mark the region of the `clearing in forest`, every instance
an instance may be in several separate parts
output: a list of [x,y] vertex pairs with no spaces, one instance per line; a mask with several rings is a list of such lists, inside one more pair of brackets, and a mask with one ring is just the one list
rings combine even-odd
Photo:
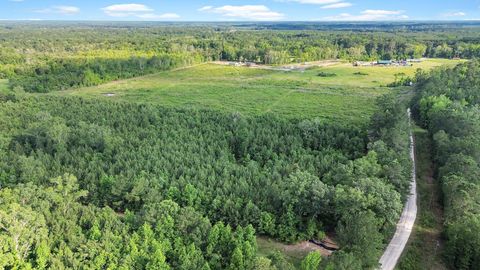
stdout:
[[331,252],[319,246],[307,241],[303,241],[296,244],[286,244],[282,243],[270,238],[266,237],[259,236],[257,239],[258,251],[258,255],[261,256],[267,257],[271,255],[275,252],[280,252],[285,255],[286,260],[295,266],[299,267],[301,262],[303,258],[311,252],[315,251],[319,251],[324,257],[331,255]]
[[459,61],[432,59],[406,67],[355,67],[351,64],[339,62],[331,65],[310,67],[304,70],[287,71],[239,66],[222,65],[213,63],[196,66],[189,68],[170,71],[119,81],[112,82],[98,86],[59,92],[54,94],[68,95],[158,104],[169,107],[182,108],[213,109],[230,112],[239,112],[246,115],[257,115],[271,113],[290,118],[319,118],[329,121],[339,121],[353,123],[366,123],[374,109],[374,100],[379,96],[393,90],[385,86],[402,76],[413,76],[418,68],[426,69],[445,64],[455,64]]

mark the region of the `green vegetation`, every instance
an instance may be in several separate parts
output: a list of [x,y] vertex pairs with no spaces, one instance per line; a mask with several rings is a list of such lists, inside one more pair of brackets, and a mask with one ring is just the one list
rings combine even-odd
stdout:
[[[0,233],[0,269],[235,269],[258,270],[375,269],[384,246],[393,233],[410,184],[409,129],[406,107],[412,96],[410,82],[416,85],[412,103],[417,120],[432,139],[432,157],[445,200],[445,257],[450,267],[457,269],[478,269],[480,254],[479,224],[480,132],[479,107],[480,63],[475,61],[447,69],[463,61],[447,58],[480,56],[477,28],[445,27],[439,32],[431,25],[421,23],[402,28],[387,23],[367,32],[347,23],[322,29],[300,24],[243,24],[193,25],[142,23],[123,24],[111,23],[6,23],[0,23]],[[431,255],[431,249],[422,250],[419,240],[439,231],[440,217],[422,211],[412,248],[406,255],[400,267],[424,267],[415,256]],[[314,250],[287,249],[311,239],[322,240],[327,234],[341,249],[322,259],[317,246]],[[352,60],[402,59],[436,57],[410,66],[352,66]],[[221,60],[257,63],[246,68],[227,64]],[[429,157],[425,154],[419,169],[425,173]],[[427,133],[416,134],[427,141]],[[428,74],[432,68],[447,65]],[[429,197],[423,194],[422,206]],[[422,193],[430,187],[419,186]]]
[[[444,60],[430,60],[411,67],[366,67],[358,68],[346,63],[339,63],[329,67],[311,68],[304,71],[282,71],[258,68],[236,67],[212,64],[208,64],[136,78],[104,84],[99,86],[59,92],[54,94],[88,97],[99,99],[124,100],[140,103],[151,103],[176,108],[211,108],[228,112],[239,112],[246,115],[260,115],[271,113],[290,118],[320,118],[329,121],[337,121],[357,123],[366,123],[375,109],[374,100],[379,96],[392,91],[382,86],[394,81],[396,72],[402,71],[413,77],[418,67],[428,69],[443,64],[453,64],[459,62]],[[319,71],[338,75],[334,77],[317,77]],[[359,70],[368,73],[368,76],[358,76],[353,74]]]
[[354,75],[363,76],[368,76],[369,74],[365,72],[358,71],[358,72],[353,73]]
[[40,187],[32,177],[30,182],[10,188],[3,188],[0,192],[0,223],[2,230],[0,234],[0,268],[5,269],[136,269],[168,269],[172,268],[185,269],[224,269],[228,267],[235,269],[251,269],[255,261],[256,246],[254,232],[251,226],[244,228],[238,227],[234,230],[220,222],[212,226],[208,220],[190,207],[182,207],[170,200],[158,201],[153,213],[151,208],[148,215],[153,214],[150,218],[155,218],[155,223],[137,223],[139,217],[128,211],[123,216],[109,208],[102,208],[89,204],[84,204],[83,200],[87,195],[87,191],[79,189],[76,177],[68,175],[48,180]]
[[259,256],[268,257],[276,256],[279,253],[283,255],[288,263],[295,267],[300,267],[301,262],[305,256],[309,254],[309,249],[302,249],[298,247],[285,245],[285,244],[266,237],[257,237],[258,253]]
[[[46,96],[36,97],[17,97],[10,95],[0,98],[1,155],[0,178],[2,190],[9,199],[0,201],[2,220],[4,226],[16,226],[14,222],[32,222],[25,220],[33,210],[44,221],[37,230],[51,231],[56,238],[39,237],[39,241],[28,245],[23,257],[15,256],[3,263],[5,267],[36,265],[39,260],[50,266],[73,267],[79,263],[78,258],[86,258],[85,265],[95,264],[95,268],[138,265],[143,268],[150,263],[163,263],[175,268],[189,261],[219,269],[243,265],[235,269],[253,269],[257,256],[252,231],[287,242],[310,239],[327,231],[336,231],[342,250],[366,268],[374,267],[384,239],[392,231],[401,209],[401,196],[408,186],[407,127],[403,106],[390,97],[383,97],[379,104],[383,109],[375,114],[371,130],[371,147],[367,154],[365,130],[347,125],[323,123],[309,120],[293,121],[271,115],[252,117],[201,110],[170,109],[154,106]],[[156,257],[138,257],[133,251],[132,243],[158,243],[158,249],[147,254],[164,254],[165,260],[152,262]],[[8,230],[0,233],[8,247],[0,257],[17,253],[10,241],[16,237]],[[56,222],[67,222],[73,231],[64,232]],[[78,194],[67,202],[54,194]],[[56,175],[71,173],[76,177],[66,177],[61,184]],[[42,242],[50,256],[36,250]],[[30,185],[33,193],[22,195],[25,185]],[[126,242],[109,240],[120,234]],[[29,227],[27,233],[36,234],[37,227]],[[77,205],[68,213],[64,205]],[[77,212],[92,213],[84,219]],[[125,254],[133,256],[132,261],[124,261]],[[96,261],[107,253],[110,259]],[[27,214],[17,216],[18,207]],[[41,200],[20,200],[24,196]],[[147,244],[144,249],[156,248]],[[53,195],[35,195],[47,192]],[[78,249],[78,245],[91,248]],[[387,122],[390,128],[383,128]],[[69,191],[62,191],[68,185]],[[63,256],[67,252],[73,256]]]
[[9,89],[8,88],[8,80],[1,80],[0,78],[0,93],[7,93]]
[[322,118],[328,120],[340,120],[348,122],[366,123],[374,110],[373,103],[376,97],[388,92],[388,89],[367,87],[354,89],[340,85],[326,85],[322,78],[317,78],[315,70],[310,70],[303,73],[294,71],[288,72],[208,64],[191,68],[168,72],[106,84],[100,86],[56,93],[62,95],[70,95],[106,99],[131,101],[141,103],[150,103],[177,108],[211,108],[228,112],[238,112],[251,116],[272,113],[290,118]]
[[420,128],[416,128],[415,133],[417,171],[417,179],[418,199],[419,209],[415,226],[409,244],[398,265],[398,269],[403,270],[422,270],[426,269],[433,270],[442,270],[447,268],[444,262],[442,231],[443,231],[443,208],[441,205],[441,189],[440,184],[434,177],[434,171],[432,157],[432,148],[431,141],[426,130]]
[[300,270],[316,270],[319,268],[321,260],[321,254],[318,252],[311,252],[305,257],[301,264]]
[[479,269],[480,263],[480,214],[478,210],[480,206],[480,184],[478,180],[480,176],[480,116],[479,112],[480,96],[478,89],[480,74],[480,64],[477,60],[457,66],[452,69],[443,69],[434,71],[429,74],[424,73],[418,74],[416,94],[413,100],[413,104],[419,121],[428,131],[433,141],[433,157],[437,174],[442,186],[444,207],[445,211],[445,256],[449,266],[455,269]]
[[[336,77],[319,78],[319,80],[323,85],[334,86],[340,85],[344,87],[354,88],[355,89],[367,87],[373,88],[380,87],[384,87],[395,81],[396,77],[395,75],[399,73],[404,73],[406,76],[413,77],[418,69],[421,69],[427,71],[439,66],[448,66],[452,67],[464,61],[461,60],[435,59],[429,59],[419,63],[414,63],[413,66],[388,66],[384,67],[380,66],[375,66],[355,67],[348,63],[341,63],[334,65],[319,68],[316,72],[321,71],[328,73],[336,74]],[[359,76],[358,72],[368,74],[364,76]]]
[[221,60],[236,61],[248,61],[266,64],[283,64],[330,59],[359,60],[401,59],[427,57],[446,58],[462,57],[469,58],[480,56],[477,29],[469,29],[443,28],[441,34],[424,30],[417,33],[405,32],[394,27],[370,32],[356,32],[353,36],[350,32],[329,30],[319,31],[301,30],[262,30],[254,25],[237,27],[227,24],[212,26],[185,26],[145,24],[119,25],[100,24],[96,25],[68,24],[59,25],[27,24],[6,24],[0,24],[0,78],[9,78],[11,87],[23,88],[26,92],[51,92],[70,88],[96,85],[109,81],[143,75],[201,62]]
[[317,76],[326,78],[329,77],[335,77],[338,75],[334,73],[328,73],[321,71]]

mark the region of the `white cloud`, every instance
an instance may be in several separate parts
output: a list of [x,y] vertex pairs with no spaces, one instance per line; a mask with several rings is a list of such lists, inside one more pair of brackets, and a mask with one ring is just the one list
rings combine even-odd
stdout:
[[156,14],[155,10],[145,5],[141,4],[129,3],[131,4],[118,4],[112,5],[102,8],[105,14],[112,17],[134,17],[147,20],[177,19],[181,17],[174,13]]
[[103,11],[108,14],[123,13],[148,12],[150,12],[154,10],[150,8],[145,5],[141,4],[116,4],[114,5],[113,5],[102,8]]
[[376,16],[397,15],[404,13],[404,11],[400,11],[382,10],[366,10],[362,12],[362,14]]
[[354,4],[348,3],[350,2],[345,2],[345,0],[278,0],[276,1],[283,2],[293,2],[301,4],[303,4],[320,5],[322,9],[333,9],[350,7]]
[[451,13],[447,13],[442,16],[446,17],[462,17],[467,15],[466,13],[462,12],[449,12]]
[[11,2],[22,2],[25,0],[8,0]]
[[207,6],[199,9],[199,11],[212,13],[219,14],[223,17],[236,20],[249,20],[268,21],[272,21],[279,20],[284,18],[284,14],[270,10],[269,8],[263,5],[246,5],[238,6],[227,5],[220,7],[215,7]]
[[404,20],[410,17],[403,13],[406,11],[396,10],[363,10],[359,15],[354,15],[347,13],[342,13],[338,15],[332,16],[328,16],[319,20],[326,21],[377,21],[382,20],[386,21],[391,20]]
[[80,12],[80,9],[78,7],[72,6],[57,6],[53,8],[59,13],[66,14],[75,14]]
[[352,5],[351,3],[347,2],[338,2],[340,3],[336,3],[327,5],[320,7],[323,9],[333,9],[342,8],[351,7]]
[[80,12],[80,10],[78,7],[72,6],[54,6],[49,8],[37,10],[34,12],[41,13],[51,13],[67,15],[71,15],[76,14]]
[[203,7],[198,9],[198,11],[202,11],[201,12],[210,10],[214,7],[212,6],[205,6]]

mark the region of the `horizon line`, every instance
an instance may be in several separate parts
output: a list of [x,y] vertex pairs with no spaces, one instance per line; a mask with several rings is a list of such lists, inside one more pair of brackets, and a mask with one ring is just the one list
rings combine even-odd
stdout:
[[106,20],[102,19],[92,20],[71,19],[73,20],[65,19],[60,20],[56,19],[37,19],[34,18],[30,19],[0,19],[0,23],[3,22],[72,22],[136,22],[143,23],[141,22],[150,23],[282,23],[286,22],[295,23],[383,23],[387,22],[390,23],[400,23],[423,22],[449,22],[453,23],[466,22],[480,22],[480,19],[474,19],[452,20],[444,19],[446,20],[436,19],[424,19],[402,20],[355,20],[351,21],[345,20],[346,21],[340,20],[280,20],[266,21],[244,20],[233,21],[197,20],[199,21],[191,20],[170,20],[172,21],[164,20],[155,20],[151,21],[147,20]]

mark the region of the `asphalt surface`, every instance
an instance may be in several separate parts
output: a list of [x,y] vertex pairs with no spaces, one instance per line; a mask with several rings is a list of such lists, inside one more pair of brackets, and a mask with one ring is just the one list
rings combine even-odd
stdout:
[[[413,162],[412,173],[412,181],[409,195],[397,226],[396,231],[379,262],[381,270],[393,270],[402,254],[410,236],[414,225],[417,214],[417,204],[416,175],[415,152],[415,145],[412,132],[410,129],[410,156]],[[409,108],[408,113],[410,123],[411,121],[411,114]]]

